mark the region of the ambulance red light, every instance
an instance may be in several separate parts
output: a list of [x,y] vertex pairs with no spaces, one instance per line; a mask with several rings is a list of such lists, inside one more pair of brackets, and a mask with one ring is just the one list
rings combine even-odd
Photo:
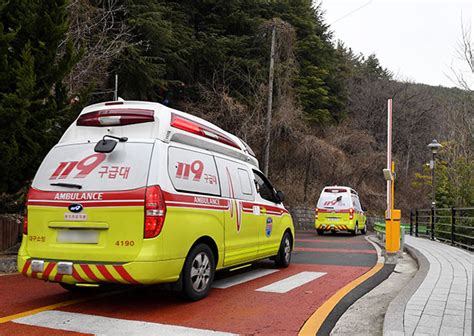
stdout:
[[241,149],[239,145],[225,135],[217,131],[193,121],[175,114],[172,114],[171,125],[172,127],[204,137],[236,148]]
[[28,234],[28,218],[27,209],[25,209],[23,221],[23,234],[26,235]]
[[154,114],[153,110],[135,109],[111,109],[92,112],[81,115],[76,122],[77,126],[89,126],[96,127],[119,126],[143,123],[154,121]]
[[165,202],[161,188],[157,185],[149,187],[146,188],[145,203],[145,211],[144,234],[144,238],[153,238],[159,235],[163,227],[164,222],[166,214],[166,206]]
[[23,230],[22,230],[24,235],[27,235],[28,233],[28,212],[27,208],[28,204],[29,196],[31,192],[31,189],[29,189],[27,196],[26,202],[25,204],[25,208],[23,222]]
[[349,220],[355,219],[354,218],[354,210],[355,209],[351,208],[349,210]]

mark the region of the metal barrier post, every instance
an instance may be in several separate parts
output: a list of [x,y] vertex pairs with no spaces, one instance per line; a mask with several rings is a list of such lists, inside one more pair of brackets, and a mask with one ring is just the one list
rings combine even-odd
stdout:
[[400,244],[401,245],[400,248],[400,252],[403,252],[404,251],[405,239],[405,231],[404,227],[400,226],[400,235],[401,239]]
[[418,209],[416,209],[415,212],[415,236],[417,237],[419,236],[418,225]]
[[431,240],[434,240],[434,235],[435,219],[435,210],[434,205],[431,209]]
[[451,244],[454,245],[455,237],[455,209],[453,206],[451,209]]
[[411,209],[410,214],[410,234],[412,237],[413,233],[413,212]]

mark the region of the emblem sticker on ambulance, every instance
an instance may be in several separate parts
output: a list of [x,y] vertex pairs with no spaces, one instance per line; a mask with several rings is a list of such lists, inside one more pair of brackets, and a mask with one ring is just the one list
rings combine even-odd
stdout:
[[82,211],[83,210],[83,206],[80,204],[72,204],[68,206],[69,211],[73,212],[74,213],[78,213]]
[[266,227],[265,232],[266,230],[266,236],[269,237],[271,235],[273,226],[273,222],[272,218],[268,217],[266,221]]

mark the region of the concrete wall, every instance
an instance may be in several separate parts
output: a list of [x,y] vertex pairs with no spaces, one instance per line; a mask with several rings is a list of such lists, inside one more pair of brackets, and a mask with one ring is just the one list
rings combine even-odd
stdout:
[[289,210],[294,222],[295,229],[304,230],[314,230],[314,225],[315,217],[314,208],[304,207],[299,207],[295,206],[286,208]]

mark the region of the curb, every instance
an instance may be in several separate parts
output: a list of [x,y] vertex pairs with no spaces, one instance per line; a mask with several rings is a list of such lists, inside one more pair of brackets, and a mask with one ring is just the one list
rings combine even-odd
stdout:
[[298,334],[299,336],[308,335],[312,335],[323,336],[330,335],[330,333],[339,319],[351,305],[382,282],[387,279],[394,269],[395,265],[385,264],[382,255],[382,249],[368,237],[371,237],[366,235],[365,239],[377,250],[377,262],[372,268],[365,273],[342,288],[330,298],[309,317],[303,325]]
[[419,267],[417,273],[390,303],[385,314],[383,325],[383,336],[401,336],[405,335],[404,330],[404,313],[407,303],[425,279],[427,275],[430,265],[425,256],[415,248],[405,243],[405,249],[410,256],[417,262]]

